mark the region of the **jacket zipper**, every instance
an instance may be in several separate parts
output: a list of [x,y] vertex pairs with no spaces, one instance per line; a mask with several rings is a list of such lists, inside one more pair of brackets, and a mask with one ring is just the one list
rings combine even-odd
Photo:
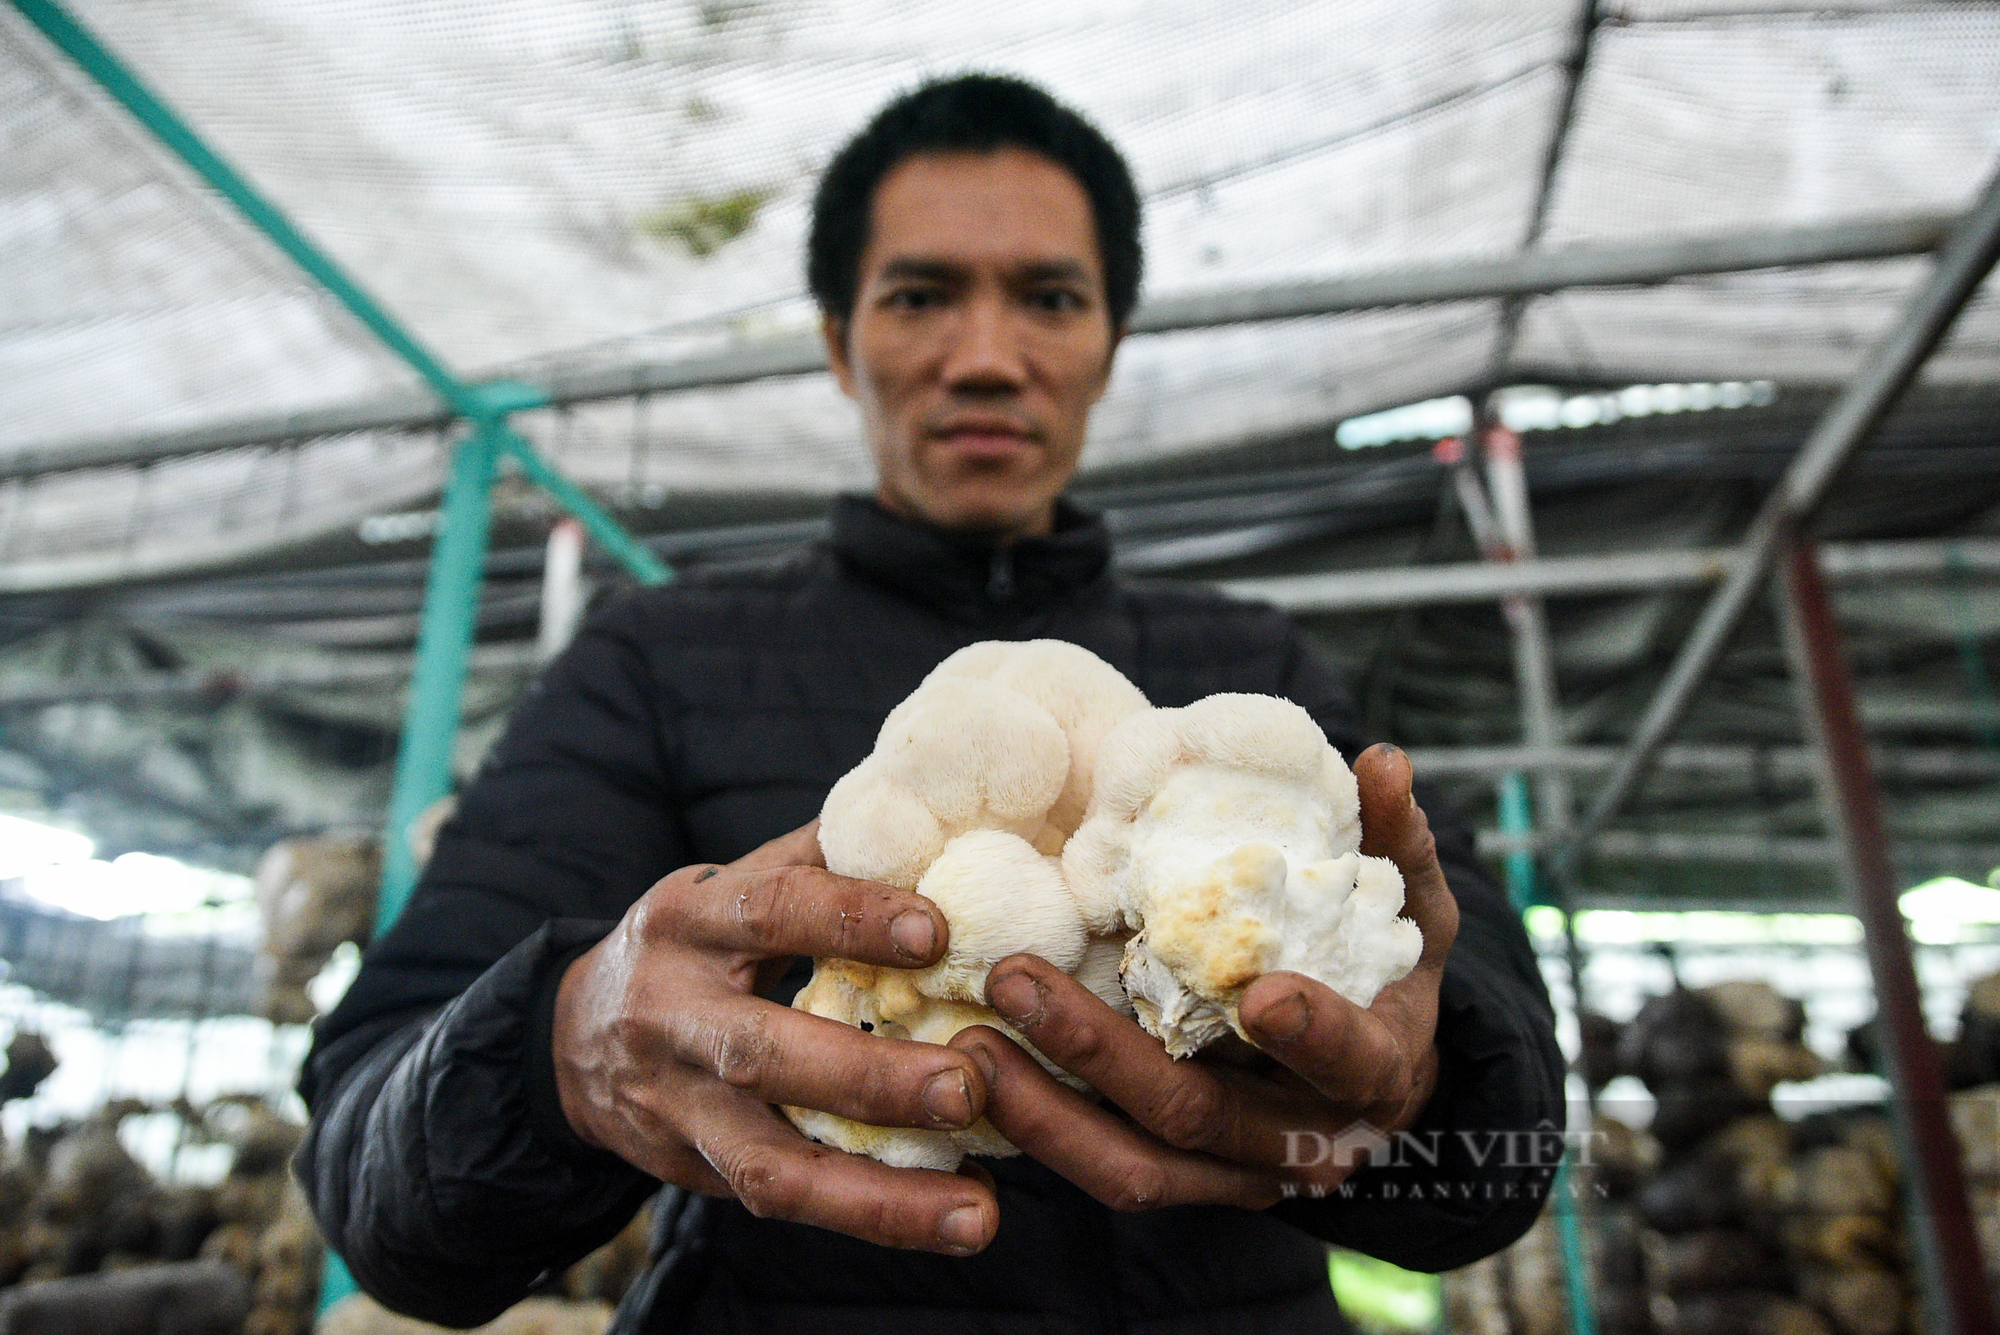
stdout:
[[986,593],[988,601],[999,604],[1011,601],[1015,591],[1015,573],[1011,547],[1003,546],[995,550],[990,562]]

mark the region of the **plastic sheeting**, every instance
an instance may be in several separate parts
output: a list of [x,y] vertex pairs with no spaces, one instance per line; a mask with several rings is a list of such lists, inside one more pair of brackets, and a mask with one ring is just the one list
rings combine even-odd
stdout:
[[[483,3],[78,0],[77,16],[450,362],[465,371],[538,371],[654,360],[810,327],[798,258],[811,182],[829,154],[882,100],[926,74],[979,67],[1026,73],[1094,116],[1128,152],[1148,201],[1149,292],[1165,294],[1506,254],[1525,246],[1633,240],[1963,207],[2000,154],[2000,4],[1785,6],[1695,3],[1610,4],[1590,34],[1566,122],[1581,30],[1576,3],[1062,3],[509,0]],[[410,387],[413,380],[8,9],[0,29],[0,459],[45,444],[350,402]],[[1502,303],[1474,303],[1132,340],[1096,424],[1089,468],[1173,458],[1517,375],[1838,379],[1889,320],[1923,264],[1910,261],[1702,280],[1527,301],[1510,352]],[[384,434],[218,454],[169,465],[0,484],[0,555],[17,588],[71,585],[213,565],[352,525],[363,514],[422,502],[442,475],[435,441]],[[867,478],[851,411],[821,376],[552,414],[531,428],[578,479],[602,489],[829,491]],[[1966,317],[1935,373],[1979,381],[2000,372],[2000,315],[1988,301]]]

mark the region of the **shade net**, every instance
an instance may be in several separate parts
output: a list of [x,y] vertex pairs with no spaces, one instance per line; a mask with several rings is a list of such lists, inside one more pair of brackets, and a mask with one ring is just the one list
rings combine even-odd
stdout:
[[[455,369],[530,378],[659,362],[811,330],[799,259],[813,178],[840,142],[888,97],[927,75],[980,67],[1033,77],[1096,119],[1127,152],[1147,200],[1148,295],[1168,296],[1509,255],[1525,248],[1644,241],[1964,208],[2000,155],[2000,5],[1612,5],[1587,27],[1575,3],[921,3],[393,3],[196,0],[170,6],[85,0],[79,19]],[[0,467],[49,448],[409,395],[415,379],[10,9],[0,28]],[[1130,340],[1096,419],[1086,473],[1187,460],[1402,402],[1525,378],[1839,380],[1890,321],[1928,265],[1916,259],[1688,280],[1658,287],[1386,310]],[[364,433],[0,484],[0,559],[11,590],[59,588],[212,567],[347,529],[367,514],[425,503],[443,477],[440,439],[420,431]],[[524,424],[574,477],[605,495],[770,491],[823,495],[868,477],[852,410],[821,375],[538,413]],[[2000,313],[1987,301],[1962,319],[1932,375],[1982,381],[2000,372]]]

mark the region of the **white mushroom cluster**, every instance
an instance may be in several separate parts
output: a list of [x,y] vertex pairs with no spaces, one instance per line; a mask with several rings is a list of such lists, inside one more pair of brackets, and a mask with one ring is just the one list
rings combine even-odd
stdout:
[[1236,1003],[1255,978],[1276,970],[1298,971],[1365,1008],[1384,985],[1410,972],[1422,950],[1420,929],[1399,915],[1405,898],[1401,874],[1390,860],[1360,854],[1359,796],[1355,778],[1307,712],[1289,701],[1258,695],[1218,694],[1181,709],[1155,709],[1128,719],[1108,735],[1097,757],[1095,801],[1062,857],[1066,880],[1093,932],[1130,931],[1120,976],[1141,1023],[1177,1058],[1192,1054],[1232,1029],[1244,1038]]
[[[987,1024],[1035,1050],[984,1003],[985,976],[1001,958],[1024,951],[1044,957],[1185,1057],[1235,1027],[1239,996],[1262,973],[1288,968],[1319,980],[1362,1006],[1414,965],[1422,944],[1415,924],[1399,918],[1403,886],[1393,863],[1359,855],[1358,797],[1353,776],[1305,710],[1269,696],[1216,695],[1179,710],[1152,709],[1137,688],[1094,654],[1060,640],[976,643],[944,660],[885,721],[872,752],[830,791],[818,834],[830,870],[920,892],[939,906],[951,928],[947,955],[927,969],[901,970],[822,958],[793,1005],[888,1037],[943,1044],[968,1025]],[[964,1153],[1004,1156],[1018,1152],[985,1120],[958,1132],[868,1126],[814,1109],[784,1109],[808,1137],[897,1166],[954,1169]],[[1084,1086],[1036,1053],[1057,1077]]]

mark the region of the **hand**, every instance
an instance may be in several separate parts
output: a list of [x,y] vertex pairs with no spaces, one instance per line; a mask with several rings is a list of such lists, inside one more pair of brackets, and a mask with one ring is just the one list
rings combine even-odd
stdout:
[[1298,1132],[1334,1137],[1360,1118],[1391,1134],[1415,1121],[1434,1088],[1438,1064],[1434,1040],[1442,965],[1457,933],[1459,909],[1443,877],[1425,815],[1411,796],[1411,762],[1398,748],[1376,745],[1357,759],[1364,853],[1393,859],[1406,882],[1405,915],[1417,922],[1425,941],[1418,965],[1363,1009],[1298,973],[1278,972],[1259,977],[1239,999],[1243,1026],[1267,1058],[1249,1066],[1207,1053],[1179,1062],[1160,1043],[1051,964],[1032,955],[1013,955],[995,965],[986,981],[989,1003],[1050,1059],[1089,1083],[1117,1107],[1100,1106],[1051,1078],[1024,1050],[987,1025],[966,1029],[951,1041],[979,1061],[987,1089],[986,1116],[1011,1142],[1113,1208],[1132,1210],[1199,1202],[1265,1208],[1289,1194],[1331,1188],[1354,1170],[1330,1161],[1309,1163],[1320,1143]]
[[944,954],[948,927],[942,911],[922,896],[827,872],[813,823],[729,865],[685,867],[652,886],[611,934],[569,967],[559,987],[552,1043],[557,1086],[564,1113],[580,1137],[667,1183],[740,1200],[753,1214],[817,1225],[885,1245],[969,1255],[987,1245],[998,1225],[998,1206],[989,1175],[894,1168],[813,1143],[795,1129],[772,1104],[812,1107],[875,1125],[951,1129],[968,1127],[985,1109],[986,1084],[972,1056],[932,1044],[890,1041],[755,996],[760,964],[805,954],[904,968],[924,967]]

